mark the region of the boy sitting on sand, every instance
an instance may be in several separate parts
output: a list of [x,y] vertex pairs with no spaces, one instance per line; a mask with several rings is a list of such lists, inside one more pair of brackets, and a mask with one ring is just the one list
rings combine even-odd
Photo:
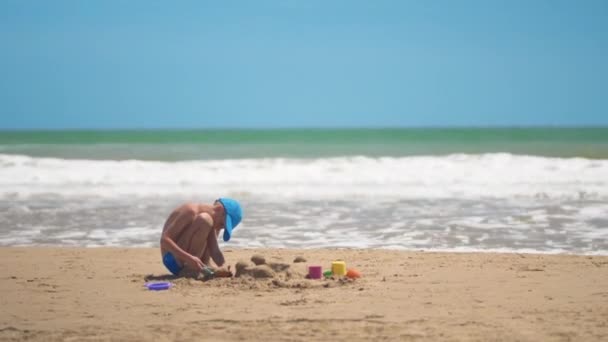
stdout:
[[225,262],[224,257],[218,245],[219,232],[224,229],[223,239],[228,242],[231,237],[232,232],[240,222],[242,217],[242,210],[240,204],[235,200],[228,198],[220,198],[211,205],[207,204],[186,203],[175,209],[168,218],[164,226],[160,242],[163,263],[173,275],[184,275],[182,271],[196,274],[208,268],[210,259],[212,259],[218,267],[222,267]]

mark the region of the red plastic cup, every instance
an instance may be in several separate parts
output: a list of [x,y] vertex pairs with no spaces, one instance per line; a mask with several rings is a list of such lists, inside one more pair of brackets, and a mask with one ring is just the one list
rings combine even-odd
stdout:
[[322,277],[322,266],[309,266],[309,278],[312,279],[321,279]]

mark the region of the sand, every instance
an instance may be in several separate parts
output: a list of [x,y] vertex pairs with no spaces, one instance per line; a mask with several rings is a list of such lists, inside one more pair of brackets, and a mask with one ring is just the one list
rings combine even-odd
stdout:
[[[286,249],[226,250],[225,257],[231,266],[256,254],[263,255],[267,263],[287,263],[291,266],[271,278],[223,278],[206,281],[170,277],[160,262],[160,252],[155,249],[120,248],[0,248],[0,290],[0,340],[68,341],[99,340],[168,341],[217,340],[302,340],[428,340],[473,341],[503,340],[508,341],[593,341],[608,340],[608,257],[556,255],[407,252],[379,250],[292,250]],[[307,265],[321,264],[327,270],[333,259],[341,259],[362,272],[362,278],[352,281],[340,279],[304,280]],[[176,285],[168,291],[148,291],[144,286],[146,279],[170,280]],[[292,263],[299,256],[307,262]]]

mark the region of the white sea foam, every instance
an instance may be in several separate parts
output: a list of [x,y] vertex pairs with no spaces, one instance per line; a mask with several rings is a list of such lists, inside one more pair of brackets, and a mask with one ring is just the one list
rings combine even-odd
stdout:
[[520,199],[565,198],[608,198],[608,160],[593,160],[578,158],[565,159],[503,154],[432,156],[420,156],[393,158],[348,157],[312,159],[252,159],[162,162],[129,160],[125,161],[97,160],[69,160],[0,154],[0,198],[26,198],[33,195],[79,196],[90,195],[110,197],[133,196],[212,194],[230,194],[241,197],[254,196],[269,196],[286,199],[396,198],[407,199],[442,198],[516,198]]
[[246,217],[229,243],[233,247],[291,247],[304,248],[327,247],[384,248],[462,251],[560,252],[608,255],[608,160],[566,159],[498,154],[387,158],[353,157],[310,159],[253,159],[164,162],[142,161],[66,160],[0,154],[0,246],[34,245],[105,246],[157,246],[163,222],[174,207],[187,199],[206,201],[218,196],[233,196],[242,201]]

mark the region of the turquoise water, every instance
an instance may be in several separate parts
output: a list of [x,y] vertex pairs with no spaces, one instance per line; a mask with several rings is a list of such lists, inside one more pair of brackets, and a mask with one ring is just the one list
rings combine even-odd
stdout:
[[261,158],[284,157],[307,158],[362,155],[367,156],[390,156],[441,155],[461,153],[471,154],[494,153],[506,153],[552,157],[581,157],[595,159],[608,159],[608,128],[413,128],[409,129],[284,129],[262,130],[200,130],[96,131],[10,131],[0,132],[0,154],[19,154],[37,157],[51,157],[75,159],[121,160],[131,159],[168,161],[243,158]]

